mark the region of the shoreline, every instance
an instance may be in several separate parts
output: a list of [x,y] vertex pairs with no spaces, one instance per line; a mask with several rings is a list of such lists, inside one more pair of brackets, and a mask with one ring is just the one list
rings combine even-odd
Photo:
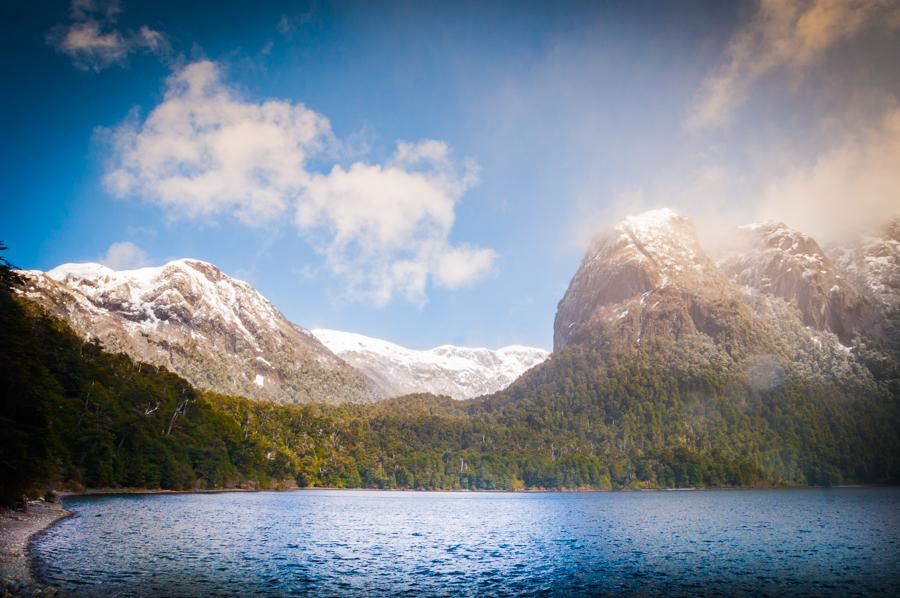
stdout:
[[50,503],[41,500],[29,501],[27,512],[4,510],[0,516],[0,577],[27,585],[39,584],[39,580],[35,578],[31,551],[31,546],[34,539],[49,530],[55,523],[74,514],[66,509],[61,502]]
[[416,493],[464,494],[585,494],[596,493],[603,494],[626,493],[667,493],[725,491],[819,490],[843,489],[884,488],[897,487],[891,484],[847,484],[830,486],[794,485],[682,487],[672,488],[617,488],[611,489],[589,488],[528,488],[516,490],[482,489],[436,489],[414,488],[357,488],[317,486],[309,487],[259,488],[223,488],[180,490],[145,488],[97,488],[78,491],[59,491],[60,500],[73,497],[206,494],[244,493],[316,491],[389,492]]

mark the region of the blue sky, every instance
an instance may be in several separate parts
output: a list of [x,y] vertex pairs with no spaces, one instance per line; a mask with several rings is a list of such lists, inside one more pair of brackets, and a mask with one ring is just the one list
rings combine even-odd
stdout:
[[112,2],[77,0],[70,2],[9,2],[3,4],[2,161],[4,217],[0,232],[16,265],[44,270],[70,261],[106,261],[115,266],[156,265],[181,256],[204,259],[253,284],[299,325],[350,330],[421,348],[447,343],[496,347],[517,342],[551,348],[554,311],[593,234],[626,213],[667,204],[693,216],[711,241],[731,224],[774,217],[828,240],[896,213],[900,202],[900,75],[894,64],[900,45],[900,9],[895,2],[744,2],[478,3]]

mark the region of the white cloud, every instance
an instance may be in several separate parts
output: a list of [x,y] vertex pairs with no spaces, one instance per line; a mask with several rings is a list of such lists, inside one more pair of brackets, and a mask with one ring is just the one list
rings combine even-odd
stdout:
[[575,215],[571,236],[582,249],[600,231],[605,230],[625,216],[658,207],[671,207],[693,218],[706,248],[714,252],[732,247],[734,242],[733,227],[755,221],[770,220],[780,221],[817,239],[820,243],[845,242],[878,229],[900,214],[900,107],[895,104],[872,125],[836,135],[830,146],[809,158],[773,151],[774,156],[756,163],[729,167],[711,164],[655,186],[634,188],[621,193],[610,202],[585,201]]
[[331,135],[328,120],[300,104],[273,100],[257,104],[241,102],[221,81],[218,67],[210,61],[199,61],[189,65],[168,78],[164,100],[142,122],[133,118],[113,131],[114,166],[105,177],[106,186],[117,196],[137,194],[168,207],[173,214],[193,217],[230,211],[246,224],[262,225],[270,222],[285,211],[289,202],[310,182],[305,166],[308,153],[318,151]]
[[491,270],[497,257],[496,253],[490,249],[481,249],[463,246],[457,248],[453,248],[440,255],[436,270],[436,277],[439,284],[448,288],[458,288],[469,284],[486,272]]
[[145,251],[131,242],[123,241],[111,244],[106,253],[100,260],[102,264],[114,270],[124,270],[144,267],[149,265],[148,257]]
[[868,27],[879,24],[891,27],[900,26],[900,5],[892,0],[811,0],[803,1],[773,0],[760,0],[755,16],[732,37],[726,50],[727,60],[717,71],[706,78],[685,124],[690,129],[700,129],[725,124],[732,112],[746,97],[752,85],[765,74],[778,69],[787,69],[797,75],[816,63],[833,47],[859,34]]
[[47,36],[47,42],[61,52],[69,56],[75,66],[81,69],[99,71],[115,64],[123,64],[130,53],[141,51],[166,56],[171,50],[167,37],[162,33],[144,25],[136,32],[129,31],[121,32],[116,27],[116,17],[121,11],[119,2],[115,0],[104,1],[98,0],[73,0],[70,11],[72,22],[67,26],[55,26]]
[[854,134],[820,155],[810,165],[790,167],[784,174],[770,179],[765,185],[757,209],[757,218],[781,220],[824,241],[834,240],[860,233],[883,224],[890,218],[900,216],[900,108],[895,108],[887,113],[876,126]]
[[336,164],[327,172],[314,172],[307,167],[310,156],[322,157],[322,150],[336,145],[328,119],[298,103],[271,100],[259,103],[245,101],[221,81],[219,66],[206,60],[190,64],[168,78],[164,100],[142,120],[134,117],[108,133],[114,158],[104,180],[109,190],[119,197],[138,196],[163,206],[174,216],[195,217],[230,214],[249,226],[267,226],[291,212],[296,227],[324,257],[329,271],[344,278],[352,295],[383,305],[396,296],[421,304],[425,299],[429,279],[446,288],[457,288],[475,281],[490,271],[496,256],[492,250],[453,246],[448,239],[454,225],[456,203],[475,181],[477,168],[471,162],[457,168],[445,143],[439,141],[399,142],[394,156],[383,165],[358,161],[347,166]]

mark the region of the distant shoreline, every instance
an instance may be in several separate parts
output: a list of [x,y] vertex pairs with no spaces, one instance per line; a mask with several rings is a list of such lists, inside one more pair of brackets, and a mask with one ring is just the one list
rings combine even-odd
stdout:
[[358,488],[317,486],[312,487],[262,488],[224,488],[179,490],[144,488],[99,488],[80,491],[59,491],[60,498],[100,496],[157,495],[242,493],[316,491],[392,492],[415,493],[493,494],[548,494],[619,493],[674,492],[731,491],[813,489],[841,489],[895,487],[890,484],[847,484],[830,486],[797,485],[684,487],[680,488],[625,488],[615,489],[581,488],[564,489],[552,488],[529,488],[517,490],[477,489],[435,489],[413,488]]

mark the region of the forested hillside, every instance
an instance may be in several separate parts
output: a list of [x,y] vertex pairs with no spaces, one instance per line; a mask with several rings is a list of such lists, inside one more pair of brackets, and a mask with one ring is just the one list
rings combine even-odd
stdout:
[[717,484],[741,485],[767,480],[819,485],[900,480],[900,444],[896,432],[900,419],[900,401],[885,385],[863,384],[853,380],[840,384],[825,380],[814,381],[790,369],[780,370],[778,384],[765,389],[745,371],[738,371],[698,347],[661,341],[636,349],[607,351],[572,348],[555,353],[549,361],[526,375],[510,389],[473,406],[473,412],[490,413],[493,422],[545,431],[545,442],[555,442],[557,456],[581,448],[601,457],[616,485],[624,486],[645,483],[662,486]]
[[663,345],[642,349],[641,354],[595,354],[578,348],[559,352],[508,390],[488,398],[462,402],[430,396],[410,396],[374,405],[275,405],[198,391],[173,373],[104,351],[97,343],[84,342],[64,324],[9,291],[15,277],[6,269],[0,296],[0,378],[2,382],[2,472],[4,501],[49,487],[135,487],[181,489],[246,486],[275,487],[296,482],[301,486],[462,489],[683,487],[798,483],[887,482],[900,480],[897,434],[900,415],[897,398],[879,388],[842,389],[833,385],[814,386],[789,378],[774,391],[756,390],[737,374],[677,357],[685,353]]

